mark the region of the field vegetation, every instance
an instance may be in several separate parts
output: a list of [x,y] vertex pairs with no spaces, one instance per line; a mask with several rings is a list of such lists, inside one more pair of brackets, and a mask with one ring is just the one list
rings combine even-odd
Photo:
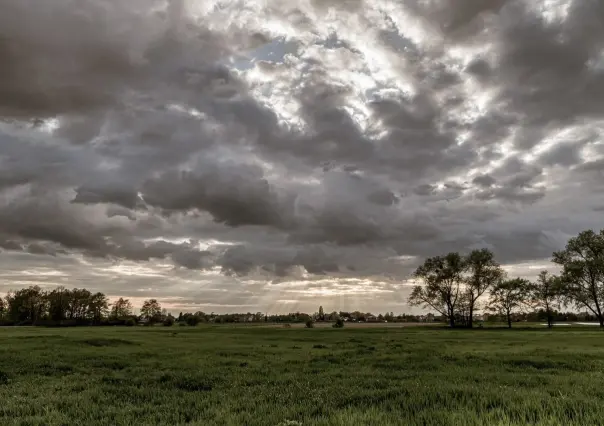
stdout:
[[0,328],[0,425],[187,425],[486,425],[576,425],[599,424],[604,415],[602,382],[604,378],[604,340],[598,328],[567,328],[454,330],[430,327],[388,328],[274,328],[239,326],[208,326],[168,328],[150,327],[40,328],[36,327]]

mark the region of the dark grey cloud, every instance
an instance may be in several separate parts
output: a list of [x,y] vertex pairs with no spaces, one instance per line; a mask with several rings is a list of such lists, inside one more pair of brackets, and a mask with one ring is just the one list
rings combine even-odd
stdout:
[[[382,282],[402,282],[423,257],[449,250],[491,247],[502,262],[527,264],[546,257],[577,231],[601,226],[601,202],[596,199],[603,187],[604,7],[599,0],[536,1],[518,0],[402,2],[316,0],[303,5],[285,2],[279,8],[248,1],[242,14],[232,6],[212,7],[209,2],[167,0],[0,1],[0,90],[0,248],[24,270],[49,258],[74,276],[60,279],[41,275],[40,283],[93,282],[97,273],[108,290],[120,295],[151,288],[168,299],[185,296],[183,306],[236,284],[241,289],[211,299],[216,305],[268,306],[265,298],[305,300],[301,291],[281,295],[280,283],[315,282],[304,287],[310,294],[334,284],[332,291],[353,294],[354,287],[376,290],[375,297],[385,306],[394,289]],[[196,294],[195,280],[220,283]],[[178,280],[189,284],[179,291]]]

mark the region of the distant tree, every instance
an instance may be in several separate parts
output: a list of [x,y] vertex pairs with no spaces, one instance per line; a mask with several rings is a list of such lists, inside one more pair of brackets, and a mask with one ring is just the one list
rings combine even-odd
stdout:
[[180,322],[183,320],[183,312],[180,312],[178,317],[177,321]]
[[7,306],[6,302],[4,298],[0,297],[0,320],[4,319],[5,315],[5,314],[7,310],[6,306]]
[[67,300],[66,317],[71,320],[83,321],[87,318],[89,311],[92,294],[89,290],[75,288],[67,293],[68,296]]
[[188,326],[194,326],[198,325],[201,320],[201,319],[199,316],[195,315],[189,315],[185,314],[185,320]]
[[313,323],[312,319],[308,319],[305,324],[305,328],[314,328],[314,321]]
[[128,317],[132,315],[133,308],[131,303],[128,299],[124,299],[120,297],[113,305],[111,309],[111,317],[115,319],[122,319]]
[[89,299],[87,316],[94,324],[98,324],[107,316],[109,309],[109,302],[107,297],[102,292],[96,292],[98,293],[91,294]]
[[466,269],[466,264],[464,259],[459,253],[453,252],[443,256],[439,256],[426,259],[424,263],[415,272],[415,277],[420,279],[424,282],[424,286],[420,285],[414,287],[408,301],[411,306],[421,306],[424,308],[431,308],[437,311],[447,319],[451,327],[455,327],[455,317],[457,304],[463,289],[464,276],[463,275]]
[[173,326],[175,322],[175,318],[171,315],[167,315],[163,321],[163,325],[166,326]]
[[465,302],[467,309],[467,326],[472,329],[473,323],[473,317],[477,307],[477,302],[480,297],[502,280],[504,276],[504,272],[500,265],[495,261],[493,253],[487,249],[482,249],[478,250],[474,250],[465,257],[465,261],[468,273],[465,284]]
[[526,306],[527,296],[530,290],[531,283],[527,280],[518,278],[503,281],[494,286],[491,292],[489,306],[490,310],[506,317],[508,328],[512,328],[512,315],[524,306]]
[[566,304],[571,304],[580,309],[588,309],[597,319],[601,327],[604,327],[604,229],[598,234],[590,230],[582,232],[576,237],[570,239],[564,250],[554,253],[552,261],[562,267],[561,282],[563,298]]
[[320,306],[319,309],[318,315],[318,319],[321,321],[323,321],[325,320],[325,316],[324,311],[322,306]]
[[159,303],[156,299],[149,299],[144,302],[140,310],[141,317],[146,320],[150,323],[158,322],[162,316],[162,309]]
[[30,323],[32,324],[41,319],[46,315],[48,306],[45,291],[44,293],[38,285],[7,293],[9,294],[6,296],[7,310],[7,315],[9,319],[17,323]]
[[69,305],[70,297],[71,299],[70,291],[61,286],[56,288],[52,291],[46,294],[48,302],[49,317],[53,321],[59,322],[66,319],[67,310]]
[[553,328],[554,316],[554,311],[560,304],[562,286],[559,277],[549,275],[548,271],[541,271],[536,282],[531,284],[529,287],[529,299],[534,309],[539,309],[540,308],[544,310],[547,318],[547,324],[549,328]]

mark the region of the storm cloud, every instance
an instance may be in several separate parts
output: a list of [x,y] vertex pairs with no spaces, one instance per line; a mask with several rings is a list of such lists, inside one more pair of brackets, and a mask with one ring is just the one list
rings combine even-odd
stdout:
[[[312,302],[310,295],[335,298],[346,293],[392,310],[393,299],[404,309],[405,279],[422,258],[446,251],[489,247],[508,268],[542,263],[570,237],[586,228],[602,228],[604,157],[604,5],[598,0],[331,1],[281,2],[278,7],[260,1],[224,2],[189,0],[58,0],[45,2],[0,0],[0,197],[0,251],[15,264],[0,280],[0,292],[36,281],[48,286],[69,283],[82,287],[96,275],[99,288],[113,295],[149,293],[149,287],[177,307],[204,303],[252,310],[270,306],[276,300]],[[55,275],[30,274],[42,261]]]

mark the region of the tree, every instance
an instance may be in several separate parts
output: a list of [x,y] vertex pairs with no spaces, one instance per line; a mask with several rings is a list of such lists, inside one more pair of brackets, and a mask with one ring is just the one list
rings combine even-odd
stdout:
[[123,319],[132,315],[133,308],[131,303],[128,299],[124,299],[120,297],[113,305],[111,311],[111,317],[115,319]]
[[519,278],[514,278],[516,279],[505,280],[495,285],[491,292],[489,306],[491,310],[506,317],[507,323],[510,329],[512,326],[512,315],[520,308],[526,304],[528,291],[529,292],[531,283],[527,280]]
[[504,275],[504,272],[500,265],[495,261],[493,253],[487,249],[482,249],[478,250],[474,250],[467,255],[465,260],[468,270],[468,274],[465,284],[465,302],[467,309],[467,326],[472,329],[473,323],[473,318],[478,299],[486,292],[500,282]]
[[68,296],[67,310],[66,314],[68,319],[73,320],[82,321],[86,319],[88,314],[90,304],[90,300],[92,295],[90,291],[83,289],[75,288],[68,293],[69,297]]
[[426,259],[424,263],[415,272],[414,276],[419,279],[423,280],[424,286],[419,285],[414,287],[408,301],[411,306],[421,306],[424,308],[432,308],[448,319],[451,328],[455,326],[455,317],[457,304],[462,292],[462,287],[464,280],[463,274],[466,270],[466,263],[464,258],[459,253],[453,252],[443,256],[439,256]]
[[89,299],[87,316],[93,323],[98,324],[101,322],[104,317],[106,317],[109,309],[109,304],[108,299],[102,292],[98,292],[91,295]]
[[548,327],[553,328],[553,321],[554,309],[559,306],[561,291],[561,280],[555,276],[550,276],[546,270],[540,272],[537,281],[529,286],[529,299],[535,309],[542,308],[546,314]]
[[49,307],[48,306],[50,320],[54,321],[59,322],[66,319],[66,313],[67,313],[70,296],[70,291],[61,286],[62,287],[58,287],[46,295],[48,301]]
[[335,328],[343,328],[345,324],[342,318],[337,318],[336,322],[334,323],[332,327]]
[[325,317],[324,311],[322,306],[321,307],[320,305],[318,314],[318,318],[320,321],[324,321]]
[[4,319],[5,313],[7,309],[6,307],[6,303],[4,298],[0,297],[0,320],[3,319]]
[[150,323],[157,322],[161,320],[162,309],[159,303],[156,299],[151,299],[144,301],[143,305],[140,310],[142,318],[147,320]]
[[590,230],[582,232],[576,237],[570,239],[564,250],[554,253],[552,261],[562,267],[561,284],[563,289],[562,293],[565,301],[580,309],[586,309],[593,313],[598,320],[601,327],[604,327],[604,229],[598,234]]
[[33,324],[38,320],[43,318],[47,312],[47,300],[44,293],[39,286],[31,286],[33,287],[24,288],[20,290],[8,293],[6,297],[8,318],[13,321],[20,323],[29,323]]

